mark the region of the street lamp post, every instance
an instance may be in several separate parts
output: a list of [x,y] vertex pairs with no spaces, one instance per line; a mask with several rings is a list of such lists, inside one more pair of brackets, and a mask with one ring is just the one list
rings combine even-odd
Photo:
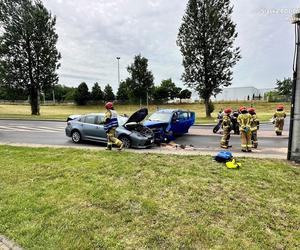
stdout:
[[300,12],[293,15],[293,24],[295,24],[295,35],[296,35],[295,39],[296,43],[294,63],[293,74],[293,83],[292,96],[291,111],[290,132],[289,136],[288,155],[287,159],[296,162],[300,162],[300,139],[299,141],[300,135]]
[[52,95],[53,99],[53,103],[54,105],[56,101],[55,98],[55,85],[53,84]]
[[120,67],[119,60],[120,62],[120,57],[116,57],[116,58],[118,61],[118,83],[120,87]]

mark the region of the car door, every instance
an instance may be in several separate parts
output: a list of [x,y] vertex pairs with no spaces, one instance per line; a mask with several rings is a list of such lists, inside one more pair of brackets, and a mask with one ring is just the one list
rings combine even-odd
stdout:
[[174,117],[173,122],[173,133],[178,135],[182,134],[187,133],[189,127],[188,120],[189,116],[189,112],[183,111],[178,111],[176,115],[176,121]]
[[179,134],[181,134],[181,123],[179,117],[179,112],[175,112],[172,117],[171,120],[171,122],[170,127],[171,127],[170,131],[172,131],[174,135]]
[[195,112],[188,112],[188,116],[186,124],[187,124],[186,132],[187,134],[189,129],[195,122]]
[[189,125],[189,117],[190,113],[186,111],[182,111],[180,112],[181,128],[181,133],[184,134],[182,133],[187,133],[190,126]]
[[104,129],[104,115],[98,115],[96,116],[95,125],[96,128],[94,136],[98,138],[100,140],[104,142],[107,141],[107,137],[106,133]]
[[88,115],[84,117],[82,128],[84,135],[85,139],[90,140],[94,140],[95,132],[96,128],[95,119],[96,121],[96,116],[94,115]]

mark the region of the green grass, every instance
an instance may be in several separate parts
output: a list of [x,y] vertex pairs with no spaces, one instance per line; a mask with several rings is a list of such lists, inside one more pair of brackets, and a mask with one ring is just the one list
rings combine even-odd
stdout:
[[[45,106],[41,106],[41,116],[31,116],[30,105],[0,105],[0,118],[35,119],[45,119],[66,120],[67,117],[72,114],[83,114],[95,112],[104,112],[104,106],[87,106],[65,105]],[[222,108],[230,107],[236,110],[242,105],[246,105],[248,107],[252,105],[257,109],[258,118],[262,121],[267,121],[271,119],[275,111],[276,103],[271,103],[256,101],[258,102],[237,102],[215,103],[215,110],[212,114],[212,118],[205,118],[205,109],[204,104],[176,104],[158,105],[161,108],[168,108],[185,109],[197,112],[196,113],[196,123],[200,124],[211,123],[215,123],[218,111]],[[116,105],[115,107],[119,114],[131,114],[140,108],[138,105]],[[157,109],[157,105],[150,105],[149,108],[149,113],[153,113]],[[290,109],[290,103],[285,103],[286,109],[288,113]]]
[[243,167],[239,170],[228,170],[223,165],[212,161],[211,157],[195,156],[179,156],[109,152],[90,150],[31,148],[0,146],[0,233],[14,240],[26,249],[185,249],[300,249],[300,167],[284,161],[270,160],[240,159]]

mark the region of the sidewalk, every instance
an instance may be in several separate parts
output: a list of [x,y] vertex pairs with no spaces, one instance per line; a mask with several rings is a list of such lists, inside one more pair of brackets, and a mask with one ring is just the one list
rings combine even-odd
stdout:
[[[199,128],[190,128],[188,134],[191,135],[215,136],[220,136],[221,132],[219,132],[215,134],[213,133],[212,129],[210,129],[198,127]],[[277,137],[274,131],[268,130],[259,130],[258,133],[259,138],[273,138]],[[289,132],[284,131],[282,136],[279,138],[283,138],[285,139],[289,138],[288,133]],[[231,134],[231,135],[235,136],[232,134]],[[237,134],[236,136],[238,136]]]
[[0,250],[24,250],[24,249],[20,247],[14,242],[9,240],[4,236],[0,235]]

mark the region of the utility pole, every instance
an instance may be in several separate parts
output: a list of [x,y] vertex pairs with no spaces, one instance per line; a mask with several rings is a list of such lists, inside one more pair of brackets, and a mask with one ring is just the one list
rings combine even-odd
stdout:
[[295,53],[293,69],[293,83],[292,96],[290,126],[289,140],[288,151],[288,160],[294,161],[296,162],[300,162],[300,104],[300,12],[293,15],[293,22],[292,22],[295,26]]
[[120,62],[120,57],[116,57],[116,58],[118,61],[118,84],[120,87],[120,67],[119,60]]
[[147,109],[149,109],[149,97],[148,88],[147,91],[147,95],[146,96],[147,100],[146,101]]

